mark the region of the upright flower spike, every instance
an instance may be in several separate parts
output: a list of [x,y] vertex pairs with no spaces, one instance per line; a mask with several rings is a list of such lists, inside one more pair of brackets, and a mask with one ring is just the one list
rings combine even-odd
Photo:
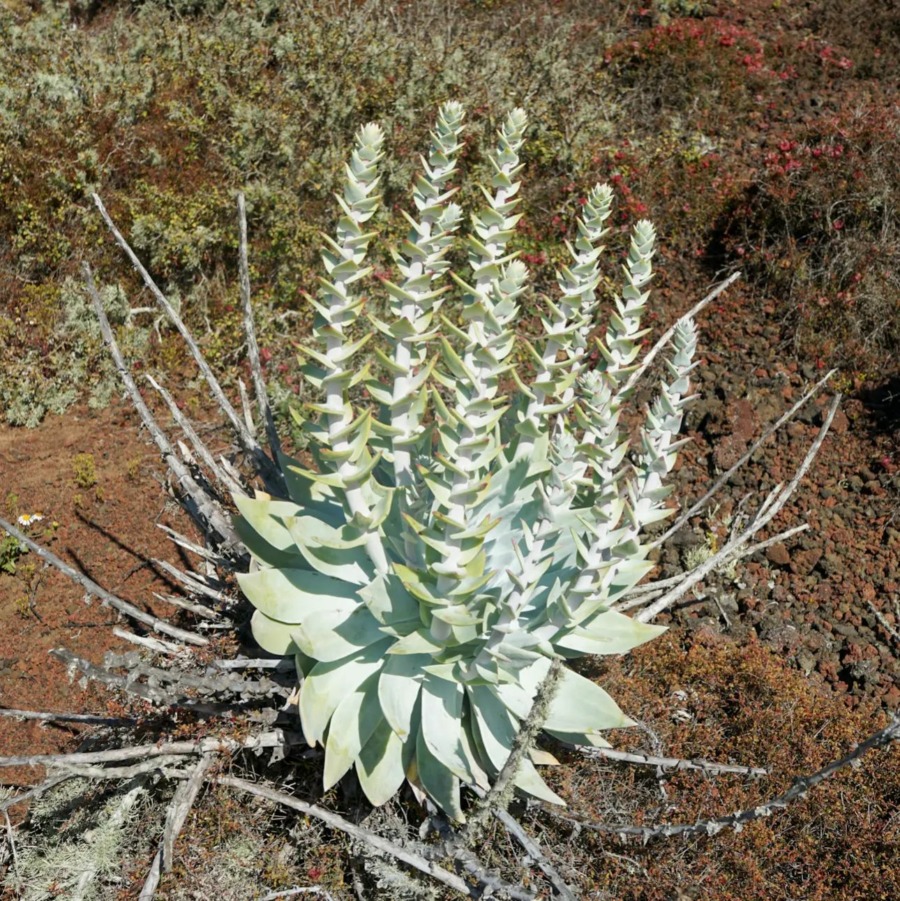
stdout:
[[390,437],[387,454],[393,467],[395,485],[411,486],[417,479],[412,464],[412,449],[423,435],[422,419],[427,403],[427,381],[430,371],[424,367],[428,342],[437,334],[432,322],[441,302],[442,277],[450,265],[445,258],[462,215],[461,207],[449,201],[456,190],[447,186],[456,171],[464,111],[459,103],[449,102],[441,107],[427,160],[422,158],[422,173],[416,177],[413,198],[419,218],[406,217],[411,229],[408,238],[393,258],[404,280],[398,285],[386,280],[394,322],[389,324],[372,318],[373,323],[387,338],[393,350],[389,357],[375,350],[394,377],[393,391],[388,391],[377,382],[369,382],[369,393],[389,411],[389,421],[383,425],[376,421],[375,428]]
[[[309,379],[323,394],[309,429],[319,472],[282,458],[290,499],[235,497],[241,515],[235,525],[253,558],[253,569],[238,579],[253,607],[252,633],[266,651],[294,655],[301,679],[299,720],[308,742],[325,747],[324,786],[331,786],[353,767],[370,802],[384,804],[406,780],[455,820],[465,819],[459,792],[464,784],[486,789],[503,769],[553,660],[626,652],[662,631],[609,609],[618,596],[649,569],[640,529],[663,514],[664,481],[674,462],[696,340],[692,323],[678,327],[668,380],[649,412],[634,466],[618,426],[626,374],[636,364],[654,240],[652,225],[639,223],[633,234],[624,280],[595,371],[585,369],[589,333],[594,330],[600,255],[612,194],[602,186],[591,191],[559,282],[561,297],[548,305],[543,351],[527,346],[538,371],[516,416],[507,416],[502,387],[512,367],[518,299],[527,286],[528,271],[508,249],[515,226],[525,115],[517,109],[506,118],[490,158],[494,176],[466,243],[472,273],[467,281],[449,271],[446,253],[461,213],[451,201],[462,109],[451,103],[441,108],[422,175],[415,182],[409,237],[395,255],[399,278],[382,284],[389,297],[389,321],[375,323],[388,345],[375,351],[393,384],[368,384],[379,411],[351,409],[350,390],[366,374],[356,355],[363,345],[349,334],[362,306],[357,291],[369,239],[363,227],[374,211],[381,134],[371,126],[361,131],[348,171],[337,238],[327,240],[315,335],[319,347],[307,349]],[[604,747],[604,731],[632,723],[599,685],[563,667],[543,725],[545,732],[565,742]],[[544,800],[562,804],[526,755],[514,777],[517,789]],[[437,318],[445,272],[462,293],[462,314]],[[439,349],[437,363],[428,360],[427,344],[434,336]]]

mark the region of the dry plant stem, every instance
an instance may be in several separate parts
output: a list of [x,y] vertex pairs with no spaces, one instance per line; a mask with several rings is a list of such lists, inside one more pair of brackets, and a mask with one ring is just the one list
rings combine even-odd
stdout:
[[144,611],[108,592],[88,577],[67,564],[51,552],[36,543],[18,529],[0,518],[0,528],[8,533],[24,544],[39,557],[82,586],[89,594],[100,598],[102,604],[112,608],[148,626],[152,629],[191,644],[202,646],[208,644],[208,640],[191,632],[174,626]]
[[731,827],[738,831],[747,823],[757,819],[767,817],[779,810],[785,809],[791,802],[803,798],[809,790],[847,766],[852,765],[870,750],[885,747],[900,738],[900,716],[894,715],[890,724],[858,745],[848,754],[810,775],[796,778],[788,791],[763,804],[722,817],[702,821],[692,824],[666,824],[654,827],[644,827],[629,825],[612,825],[584,822],[554,812],[555,816],[589,829],[623,836],[639,836],[646,842],[654,838],[675,836],[714,835],[726,828]]
[[133,644],[141,646],[153,651],[170,656],[179,655],[186,649],[184,645],[177,645],[173,643],[163,641],[146,636],[141,636],[119,627],[114,627],[112,631],[114,635]]
[[152,863],[139,897],[139,901],[151,901],[156,891],[161,875],[172,871],[174,844],[200,791],[207,773],[215,759],[215,755],[209,752],[204,754],[194,767],[188,779],[179,785],[167,812],[163,837],[158,851]]
[[282,891],[272,892],[264,896],[260,901],[277,901],[277,899],[292,897],[301,894],[309,894],[320,895],[329,901],[333,901],[333,898],[327,890],[319,887],[296,887],[291,889]]
[[267,440],[271,451],[277,461],[281,449],[280,442],[268,402],[266,386],[262,370],[252,311],[248,256],[248,246],[246,208],[244,193],[238,193],[237,200],[239,217],[240,247],[239,265],[240,273],[240,285],[244,319],[244,331],[247,342],[248,357],[260,416],[265,425]]
[[218,568],[228,568],[228,562],[225,558],[210,551],[209,549],[197,544],[164,524],[158,523],[157,527],[164,531],[170,539],[178,546],[195,554],[208,561]]
[[160,559],[154,559],[154,564],[180,582],[193,592],[204,596],[216,601],[227,603],[229,599],[224,593],[207,585],[201,577],[186,573],[167,562]]
[[255,795],[314,817],[359,841],[366,843],[377,851],[387,854],[444,884],[465,896],[473,896],[473,889],[460,877],[417,854],[346,820],[334,813],[323,808],[305,802],[288,794],[238,778],[222,776],[215,779],[218,783]]
[[766,499],[747,529],[726,544],[719,552],[693,571],[676,587],[657,599],[635,617],[638,621],[647,622],[672,605],[709,572],[719,567],[723,562],[731,557],[778,513],[796,489],[818,452],[830,427],[842,396],[838,393],[833,400],[818,435],[792,479],[785,488],[778,486]]
[[689,311],[673,324],[647,353],[640,364],[633,372],[623,387],[619,390],[618,394],[626,397],[647,370],[655,358],[673,337],[679,324],[689,319],[695,319],[698,313],[721,294],[734,282],[742,276],[740,271],[734,273],[716,287],[702,299]]
[[57,713],[0,708],[0,716],[51,722],[68,722],[107,726],[132,725],[136,722],[132,717],[107,717],[85,714]]
[[151,375],[147,374],[146,378],[163,399],[168,407],[173,418],[190,442],[196,452],[207,467],[224,488],[231,492],[246,495],[246,489],[230,477],[231,476],[219,467],[212,454],[204,444],[187,418],[183,415],[172,397]]
[[[114,689],[128,693],[159,706],[185,709],[197,714],[216,717],[235,710],[235,705],[206,703],[179,693],[185,689],[189,691],[198,688],[210,690],[209,682],[192,678],[185,674],[150,668],[146,668],[126,676],[116,674],[76,656],[64,648],[51,649],[50,654],[65,663],[70,672],[79,671],[86,677]],[[157,681],[163,680],[164,687],[157,687],[136,681],[139,675],[155,677]],[[239,687],[246,690],[254,687],[254,683],[246,682]],[[183,684],[164,684],[178,681]]]
[[225,660],[215,660],[212,665],[226,671],[231,670],[255,668],[262,669],[272,669],[281,672],[294,672],[296,668],[295,663],[288,658],[240,658]]
[[273,465],[246,427],[225,395],[219,383],[179,315],[159,288],[115,225],[97,194],[92,194],[92,198],[100,213],[119,245],[124,251],[161,307],[174,325],[189,348],[216,401],[233,428],[243,449],[250,454],[263,474],[268,475],[274,470]]
[[150,759],[131,766],[120,767],[87,766],[62,764],[54,765],[51,769],[55,771],[62,771],[71,776],[101,781],[131,778],[149,773],[161,773],[170,778],[178,778],[183,770],[184,756],[171,755]]
[[639,765],[652,766],[663,770],[676,771],[700,771],[715,775],[727,773],[759,777],[765,777],[770,774],[766,768],[749,767],[736,765],[712,763],[704,760],[693,760],[655,756],[621,751],[609,748],[582,748],[582,753],[587,757],[597,757]]
[[549,708],[556,690],[562,669],[561,660],[554,659],[536,694],[529,714],[516,735],[510,754],[492,786],[474,812],[469,816],[465,826],[458,835],[459,843],[468,847],[477,840],[491,814],[496,810],[506,810],[513,790],[513,782],[523,759],[541,730],[549,712]]
[[174,475],[185,494],[186,505],[190,514],[202,525],[205,521],[230,546],[239,546],[240,542],[229,521],[217,503],[205,493],[176,454],[172,446],[156,422],[143,400],[125,363],[114,337],[95,284],[90,266],[85,263],[84,269],[87,285],[104,339],[113,357],[116,368],[135,408],[151,435],[167,465]]
[[21,879],[19,868],[18,856],[16,849],[14,831],[7,810],[3,810],[3,815],[5,822],[7,837],[12,856],[13,863],[13,867],[17,881]]
[[[70,766],[104,764],[135,760],[142,760],[161,757],[186,757],[215,752],[234,752],[244,750],[253,751],[276,747],[286,747],[294,744],[292,738],[278,729],[248,737],[243,742],[232,739],[209,738],[192,741],[165,742],[157,744],[133,746],[102,751],[76,752],[61,754],[0,757],[0,767],[23,766]],[[305,744],[301,736],[297,736],[296,745]]]
[[220,619],[220,615],[215,611],[207,607],[194,603],[190,602],[178,597],[162,595],[154,592],[154,596],[159,600],[172,605],[189,611],[207,620],[214,621]]
[[56,773],[38,785],[22,793],[0,801],[0,811],[7,811],[11,808],[19,804],[41,795],[60,784],[77,777],[77,774],[69,772],[63,773]]
[[882,626],[891,636],[896,642],[900,643],[900,632],[890,624],[890,623],[884,616],[870,601],[866,603],[875,616],[878,621]]
[[[613,609],[622,612],[647,603],[663,594],[664,590],[682,582],[693,574],[694,570],[690,570],[666,579],[657,581],[643,586],[638,586],[625,593],[621,596],[628,599],[613,605]],[[740,549],[731,554],[728,560],[719,560],[718,566],[730,564],[761,551],[774,544],[782,542],[794,535],[809,530],[809,525],[804,523],[777,534],[768,539]]]
[[765,441],[787,422],[816,394],[821,390],[836,370],[831,370],[808,391],[785,413],[774,423],[768,426],[754,444],[741,456],[739,460],[717,479],[708,491],[673,523],[667,531],[647,546],[651,549],[660,546],[674,534],[692,517],[702,509],[742,466],[746,464]]
[[545,874],[553,886],[558,896],[566,901],[577,901],[577,897],[543,852],[537,842],[528,835],[520,824],[506,810],[497,810],[493,812],[507,830],[518,842],[535,863]]

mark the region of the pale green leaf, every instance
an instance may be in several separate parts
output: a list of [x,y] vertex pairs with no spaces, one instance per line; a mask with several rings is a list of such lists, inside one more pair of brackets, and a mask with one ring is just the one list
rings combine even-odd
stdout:
[[301,722],[305,737],[311,746],[321,742],[334,710],[348,693],[354,691],[382,667],[389,639],[381,643],[372,645],[355,654],[336,661],[317,663],[303,681],[300,692],[299,707]]
[[377,699],[378,675],[374,674],[355,690],[346,694],[333,713],[329,724],[326,744],[323,786],[326,791],[339,781],[354,763],[362,748],[376,729],[384,720]]
[[414,750],[412,744],[405,744],[385,720],[382,720],[359,753],[356,765],[356,770],[362,789],[370,803],[376,806],[380,806],[392,798],[400,788],[406,776],[406,771]]
[[414,720],[414,711],[419,698],[424,675],[421,668],[431,660],[430,655],[387,655],[379,679],[378,698],[383,714],[393,730],[404,741],[409,738]]

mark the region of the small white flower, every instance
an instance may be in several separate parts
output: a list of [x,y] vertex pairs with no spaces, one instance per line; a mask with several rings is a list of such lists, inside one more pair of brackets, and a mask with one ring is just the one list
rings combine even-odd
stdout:
[[24,514],[19,516],[17,521],[19,525],[26,527],[34,523],[41,521],[43,517],[39,512],[34,514]]

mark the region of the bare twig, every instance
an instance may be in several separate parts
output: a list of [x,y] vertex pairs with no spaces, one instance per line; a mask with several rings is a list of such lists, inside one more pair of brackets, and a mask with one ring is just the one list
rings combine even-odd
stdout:
[[829,764],[811,775],[797,778],[788,791],[765,803],[718,818],[706,820],[691,824],[663,824],[655,827],[647,826],[604,824],[583,821],[552,811],[554,816],[576,824],[580,827],[624,837],[635,836],[642,838],[645,842],[655,838],[676,836],[713,835],[731,826],[738,832],[748,822],[769,816],[779,810],[785,809],[791,802],[803,798],[809,790],[845,767],[851,765],[870,750],[885,747],[900,738],[900,716],[895,715],[890,724],[855,747],[849,754]]
[[891,636],[896,641],[900,644],[900,632],[894,627],[890,623],[884,616],[872,603],[867,601],[867,604],[875,616],[877,620],[882,626]]
[[277,901],[277,899],[292,897],[301,894],[308,894],[321,895],[328,901],[333,901],[333,897],[326,889],[319,887],[296,887],[288,890],[271,892],[264,896],[260,901]]
[[[249,737],[242,741],[223,738],[209,738],[192,741],[188,740],[110,749],[102,751],[76,752],[58,754],[7,756],[0,757],[0,767],[25,766],[71,766],[103,764],[171,756],[176,757],[194,756],[214,752],[234,752],[244,750],[253,751],[276,747],[284,747],[294,743],[292,736],[277,729]],[[295,743],[300,744],[301,740],[298,736]]]
[[260,446],[248,431],[225,394],[190,333],[179,315],[156,284],[121,233],[116,227],[97,194],[92,194],[92,198],[100,213],[119,245],[123,249],[162,309],[176,328],[187,345],[220,408],[230,423],[243,449],[248,452],[263,475],[270,475],[275,468]]
[[701,771],[711,774],[719,774],[728,773],[760,777],[768,776],[769,772],[766,768],[750,767],[727,764],[719,764],[697,759],[693,760],[665,757],[621,751],[609,748],[580,748],[585,757],[599,757],[639,765],[651,766],[665,770],[677,771],[692,770]]
[[112,631],[114,635],[133,644],[139,645],[155,652],[171,656],[182,654],[186,649],[185,645],[180,645],[146,636],[141,636],[119,627],[114,627]]
[[168,407],[173,418],[190,442],[196,452],[209,470],[225,489],[233,493],[246,494],[246,489],[223,470],[219,466],[212,454],[204,444],[188,419],[184,416],[167,390],[154,379],[152,375],[147,374],[146,378],[163,399]]
[[[626,599],[613,605],[614,609],[621,612],[643,605],[662,595],[665,589],[678,585],[693,574],[694,570],[689,570],[669,578],[637,586],[621,595]],[[796,534],[809,530],[807,522],[778,533],[770,538],[739,549],[730,554],[727,559],[720,559],[718,566],[726,566],[752,555],[774,544],[782,542]]]
[[157,527],[164,531],[173,542],[177,545],[196,554],[219,568],[227,568],[229,563],[227,559],[211,551],[207,548],[197,544],[164,524],[157,523]]
[[180,755],[166,755],[147,760],[128,766],[115,767],[93,766],[73,764],[56,764],[49,768],[55,772],[62,771],[74,777],[78,777],[97,781],[126,779],[149,773],[161,773],[171,778],[178,778],[183,768],[184,757]]
[[793,493],[815,458],[827,434],[842,396],[838,393],[833,400],[819,433],[793,477],[786,487],[776,486],[765,500],[748,527],[723,547],[720,551],[690,573],[679,585],[655,600],[651,605],[640,612],[634,619],[643,622],[648,622],[673,604],[709,572],[719,567],[746,543],[778,513]]
[[249,270],[246,210],[245,199],[243,193],[239,193],[237,198],[239,218],[240,242],[240,278],[241,294],[244,318],[244,330],[247,342],[248,357],[261,419],[265,425],[267,439],[273,456],[277,460],[281,450],[280,443],[268,400],[265,381],[263,376],[252,310]]
[[558,896],[568,901],[577,901],[577,897],[543,852],[535,840],[525,832],[524,828],[505,810],[494,810],[495,815],[510,833],[519,843],[534,862],[547,876],[554,888]]
[[221,776],[214,780],[221,784],[247,792],[314,817],[359,841],[366,843],[377,851],[387,854],[431,877],[467,897],[474,896],[474,889],[457,875],[435,864],[418,854],[350,822],[330,811],[271,788],[234,777]]
[[681,528],[684,524],[701,510],[743,465],[747,463],[763,443],[796,414],[827,382],[836,370],[831,370],[808,391],[785,413],[775,422],[767,427],[762,434],[734,465],[721,475],[707,492],[675,521],[664,533],[648,545],[651,549],[660,546]]
[[153,861],[139,897],[139,901],[151,901],[157,888],[161,874],[170,872],[173,865],[174,844],[200,791],[207,773],[215,759],[215,754],[208,752],[202,756],[193,769],[189,778],[178,786],[173,799],[168,809],[162,841]]
[[185,504],[189,512],[202,526],[206,524],[220,536],[228,547],[240,546],[239,539],[221,508],[199,485],[175,452],[171,444],[156,422],[142,398],[126,365],[110,326],[89,265],[85,263],[83,268],[87,285],[103,336],[113,358],[118,373],[135,408],[152,437],[168,467],[175,476],[185,495]]
[[230,599],[223,592],[209,586],[201,576],[186,573],[169,563],[161,559],[154,559],[153,563],[159,567],[193,592],[223,603],[229,603]]
[[115,726],[120,725],[131,725],[135,723],[135,719],[128,717],[107,717],[85,714],[42,712],[4,708],[0,708],[0,716],[52,722],[70,722],[97,725]]
[[12,857],[14,870],[17,881],[21,879],[19,867],[18,855],[16,849],[14,831],[9,816],[8,812],[5,808],[2,812],[5,822],[7,837]]
[[38,785],[33,787],[22,793],[0,800],[0,811],[7,811],[11,808],[19,804],[41,795],[64,782],[77,777],[77,774],[69,772],[61,773],[57,772]]
[[[168,595],[162,595],[154,592],[154,596],[159,600],[172,605],[189,611],[206,620],[214,621],[220,619],[220,615],[214,610],[203,605],[174,596]],[[198,628],[202,627],[205,624],[198,624]],[[215,624],[221,626],[226,624]]]
[[679,325],[689,318],[693,318],[705,307],[722,293],[734,282],[741,277],[741,272],[735,272],[717,286],[671,326],[647,353],[640,364],[633,372],[625,384],[617,393],[621,396],[627,396],[647,370],[655,358],[671,339],[675,333]]
[[25,545],[40,558],[62,572],[69,578],[81,585],[90,594],[100,598],[102,604],[117,610],[129,617],[140,622],[154,630],[194,645],[207,645],[208,639],[172,625],[163,620],[136,607],[104,589],[87,576],[67,564],[54,554],[35,542],[24,533],[0,517],[0,527]]

